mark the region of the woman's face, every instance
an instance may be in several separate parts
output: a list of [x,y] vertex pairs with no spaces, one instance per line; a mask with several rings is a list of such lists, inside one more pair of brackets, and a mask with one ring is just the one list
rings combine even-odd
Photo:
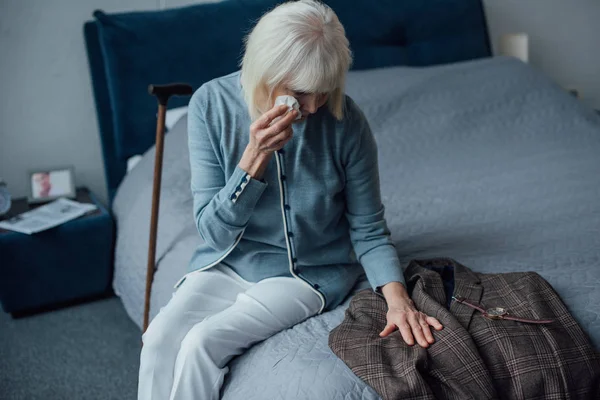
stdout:
[[273,108],[276,97],[284,95],[290,95],[297,99],[300,105],[300,110],[302,117],[295,122],[298,122],[305,120],[309,114],[313,114],[317,112],[317,110],[327,102],[329,94],[327,93],[309,93],[299,92],[289,89],[285,85],[276,88],[273,92],[271,108],[272,106]]

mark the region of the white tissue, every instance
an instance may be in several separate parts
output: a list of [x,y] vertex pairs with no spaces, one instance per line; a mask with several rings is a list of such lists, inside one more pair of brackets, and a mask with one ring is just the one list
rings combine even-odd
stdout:
[[275,106],[283,105],[287,105],[288,107],[288,112],[292,111],[293,109],[297,111],[298,113],[296,120],[301,119],[300,106],[298,102],[293,96],[288,95],[284,95],[282,96],[278,96],[275,101]]

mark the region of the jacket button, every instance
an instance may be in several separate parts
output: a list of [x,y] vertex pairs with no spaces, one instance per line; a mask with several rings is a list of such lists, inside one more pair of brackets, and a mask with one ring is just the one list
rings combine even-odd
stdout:
[[319,289],[320,286],[319,285],[315,283],[313,286],[315,289]]
[[285,181],[286,180],[286,176],[285,175],[281,175],[281,177],[280,177],[282,181]]
[[236,188],[236,192],[240,192],[242,189],[240,185],[239,184]]
[[292,232],[288,232],[288,237],[290,237],[290,238],[294,236]]
[[290,206],[286,204],[287,205],[284,205],[285,210],[289,210],[292,208]]
[[232,200],[234,200],[238,197],[234,194],[232,194],[230,198]]
[[292,258],[292,262],[295,263],[298,261],[297,258],[293,257],[295,258]]
[[283,149],[281,149],[277,151],[279,154],[285,154],[285,150]]

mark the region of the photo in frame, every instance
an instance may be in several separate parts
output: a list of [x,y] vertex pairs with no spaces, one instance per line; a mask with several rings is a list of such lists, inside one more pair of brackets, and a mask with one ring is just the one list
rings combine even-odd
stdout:
[[74,177],[74,168],[69,166],[67,167],[59,167],[46,170],[42,169],[30,171],[28,175],[30,188],[29,203],[40,203],[50,201],[62,197],[75,199],[76,195]]

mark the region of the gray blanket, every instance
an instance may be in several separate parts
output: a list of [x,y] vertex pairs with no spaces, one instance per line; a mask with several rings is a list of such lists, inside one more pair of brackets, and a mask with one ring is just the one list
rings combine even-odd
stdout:
[[[382,193],[388,223],[400,257],[405,263],[414,258],[453,257],[477,272],[487,273],[536,271],[553,286],[579,324],[590,336],[596,347],[600,347],[600,222],[600,117],[530,67],[512,59],[497,58],[423,69],[400,67],[349,73],[347,91],[365,112],[378,142]],[[342,321],[348,300],[337,309],[314,318],[270,338],[234,360],[224,386],[223,399],[378,399],[376,393],[362,382],[327,347],[328,332]],[[166,137],[157,256],[159,261],[152,293],[151,317],[170,299],[173,284],[184,273],[191,254],[200,241],[193,222],[185,120],[180,121]],[[118,226],[114,288],[132,319],[141,326],[143,303],[154,150],[150,150],[122,183],[113,206]]]

